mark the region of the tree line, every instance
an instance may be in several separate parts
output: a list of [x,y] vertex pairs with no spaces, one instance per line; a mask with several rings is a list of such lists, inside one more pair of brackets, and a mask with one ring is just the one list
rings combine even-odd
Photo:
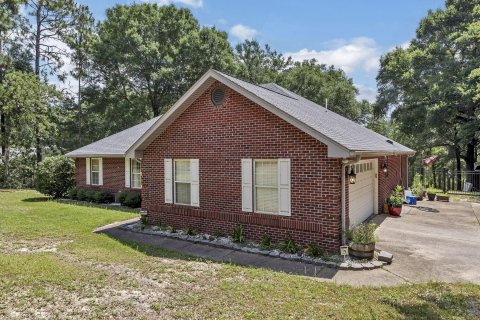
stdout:
[[[311,60],[297,62],[266,45],[249,39],[232,47],[226,32],[210,26],[201,26],[190,10],[173,6],[160,6],[154,3],[116,5],[107,9],[105,20],[95,21],[88,7],[71,0],[3,0],[0,4],[0,187],[31,186],[37,165],[45,156],[62,154],[163,113],[210,67],[258,84],[274,82],[321,105],[328,99],[329,109],[417,150],[417,156],[410,161],[415,166],[421,157],[437,154],[441,155],[440,165],[454,169],[473,169],[477,156],[479,139],[480,71],[480,6],[476,0],[447,0],[445,8],[430,12],[420,23],[415,37],[406,48],[398,47],[381,58],[378,76],[378,95],[375,104],[356,100],[357,88],[343,70]],[[61,84],[67,79],[75,79],[73,88]]]
[[[254,40],[247,40],[232,48],[226,32],[213,27],[201,26],[189,9],[146,3],[114,6],[106,10],[106,19],[96,22],[88,8],[71,0],[7,0],[0,3],[0,82],[1,150],[0,187],[18,187],[31,185],[36,166],[46,156],[64,153],[109,135],[163,113],[210,67],[256,83],[276,82],[322,105],[327,97],[332,109],[358,122],[364,122],[371,107],[367,101],[356,102],[357,89],[342,70],[321,64],[314,60],[297,62]],[[75,79],[75,86],[72,91],[60,84],[67,79]]]

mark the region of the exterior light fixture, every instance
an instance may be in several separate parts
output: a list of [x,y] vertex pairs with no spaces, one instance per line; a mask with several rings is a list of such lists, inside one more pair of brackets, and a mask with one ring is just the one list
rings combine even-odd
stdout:
[[351,184],[355,184],[356,182],[356,175],[354,171],[354,167],[352,165],[350,168],[350,173],[348,175],[349,179],[349,183]]
[[386,157],[383,163],[382,168],[382,169],[386,177],[387,175],[388,177],[388,171],[387,160]]

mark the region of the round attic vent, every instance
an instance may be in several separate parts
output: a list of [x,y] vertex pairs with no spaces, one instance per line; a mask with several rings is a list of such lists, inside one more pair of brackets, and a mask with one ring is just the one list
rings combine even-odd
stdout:
[[215,107],[216,106],[220,106],[223,102],[225,98],[225,93],[223,88],[218,87],[213,90],[211,94],[211,100]]

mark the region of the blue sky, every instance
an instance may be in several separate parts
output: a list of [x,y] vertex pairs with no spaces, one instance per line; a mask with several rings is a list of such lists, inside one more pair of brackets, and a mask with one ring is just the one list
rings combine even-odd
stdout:
[[[376,92],[376,83],[375,79],[378,69],[378,61],[380,56],[394,47],[408,45],[409,40],[413,38],[420,19],[426,16],[429,9],[436,9],[444,6],[444,0],[403,0],[399,1],[375,0],[250,0],[144,0],[161,4],[173,4],[189,8],[202,25],[214,26],[228,32],[232,46],[247,38],[253,38],[268,44],[274,49],[291,56],[295,59],[316,58],[321,62],[343,68],[353,81],[360,91],[359,98],[367,98],[372,101]],[[104,19],[106,9],[117,4],[129,4],[135,2],[130,0],[77,0],[81,3],[89,6],[97,20]]]

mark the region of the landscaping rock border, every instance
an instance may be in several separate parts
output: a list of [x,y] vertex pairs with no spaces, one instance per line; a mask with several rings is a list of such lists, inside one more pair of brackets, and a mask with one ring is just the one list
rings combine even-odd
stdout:
[[162,230],[157,226],[142,228],[138,221],[133,223],[125,224],[119,227],[122,230],[182,240],[198,244],[203,244],[211,246],[267,256],[293,261],[295,261],[342,270],[371,270],[381,268],[385,265],[389,264],[393,261],[393,255],[384,251],[377,250],[379,258],[387,256],[392,257],[391,261],[383,261],[375,259],[370,261],[363,261],[357,260],[351,257],[347,257],[345,261],[335,262],[309,256],[302,254],[290,254],[282,252],[278,249],[270,250],[262,250],[256,244],[250,243],[246,245],[242,245],[233,242],[227,237],[214,237],[208,234],[190,235],[185,235],[182,229],[174,233],[168,231]]

